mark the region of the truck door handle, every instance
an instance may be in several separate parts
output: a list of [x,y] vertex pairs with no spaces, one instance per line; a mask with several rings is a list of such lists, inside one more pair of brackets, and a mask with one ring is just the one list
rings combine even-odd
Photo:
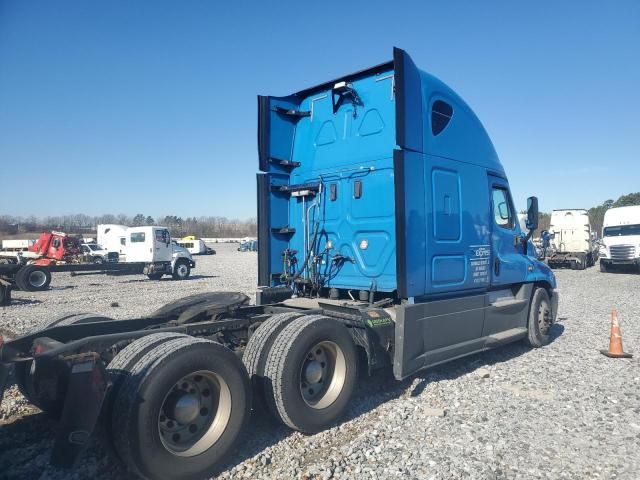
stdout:
[[494,258],[494,272],[497,277],[500,273],[500,261],[498,257]]

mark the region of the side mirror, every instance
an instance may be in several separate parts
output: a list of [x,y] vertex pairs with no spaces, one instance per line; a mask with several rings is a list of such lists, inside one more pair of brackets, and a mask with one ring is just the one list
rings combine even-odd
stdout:
[[527,213],[526,226],[528,230],[533,231],[537,229],[538,225],[538,219],[539,215],[538,206],[538,201],[537,197],[533,196],[527,199]]

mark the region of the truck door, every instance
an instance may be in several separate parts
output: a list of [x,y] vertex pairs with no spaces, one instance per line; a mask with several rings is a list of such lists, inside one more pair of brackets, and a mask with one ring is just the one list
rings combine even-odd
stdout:
[[154,228],[153,232],[154,236],[153,247],[153,262],[171,262],[172,258],[172,246],[170,232],[164,228]]
[[516,243],[516,237],[520,236],[516,214],[506,179],[489,174],[489,188],[492,224],[492,240],[491,283],[492,287],[522,283],[525,279],[527,266],[521,245]]

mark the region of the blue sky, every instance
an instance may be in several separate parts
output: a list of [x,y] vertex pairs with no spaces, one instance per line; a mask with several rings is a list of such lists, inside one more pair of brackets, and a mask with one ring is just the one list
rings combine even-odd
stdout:
[[256,94],[283,95],[390,59],[394,44],[408,51],[418,66],[447,82],[471,105],[488,130],[507,172],[519,209],[529,194],[539,195],[541,209],[588,207],[640,188],[640,1],[515,2],[511,1],[329,2],[277,2],[152,1],[58,1],[0,0],[0,214],[45,216],[72,213],[114,213],[187,216],[214,215],[243,218],[255,216],[256,128]]

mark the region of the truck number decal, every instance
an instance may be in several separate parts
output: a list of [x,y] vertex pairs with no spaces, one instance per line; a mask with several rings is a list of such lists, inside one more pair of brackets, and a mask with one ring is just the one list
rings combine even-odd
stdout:
[[489,245],[477,245],[473,246],[470,246],[470,259],[469,259],[471,279],[474,284],[488,284],[490,279],[489,274],[490,271],[489,266],[491,253],[491,249]]

